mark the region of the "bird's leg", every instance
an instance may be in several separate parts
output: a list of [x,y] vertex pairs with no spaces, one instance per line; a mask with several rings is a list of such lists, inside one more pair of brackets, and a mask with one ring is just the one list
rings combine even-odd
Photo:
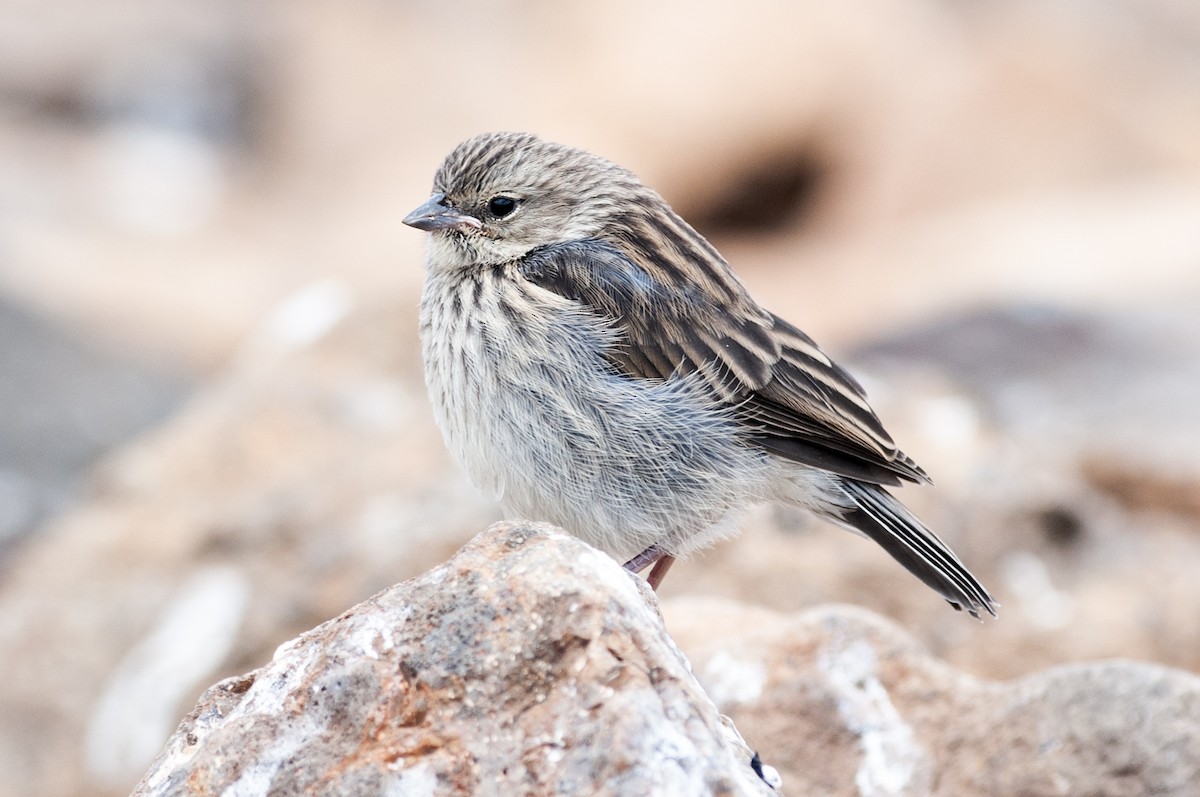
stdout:
[[665,553],[654,565],[647,577],[647,582],[654,592],[665,577],[667,572],[673,564],[675,560],[674,556]]
[[632,572],[637,573],[653,564],[651,571],[647,578],[648,583],[652,589],[656,590],[676,558],[665,552],[660,545],[656,544],[649,547],[625,563],[623,567]]
[[634,573],[639,573],[647,567],[655,563],[666,554],[658,544],[654,544],[649,547],[625,563],[624,568]]

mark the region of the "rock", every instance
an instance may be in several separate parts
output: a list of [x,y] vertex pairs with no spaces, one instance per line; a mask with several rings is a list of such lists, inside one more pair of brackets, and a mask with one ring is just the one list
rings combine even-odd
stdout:
[[[829,606],[788,615],[716,598],[679,598],[663,602],[666,628],[647,587],[594,549],[545,525],[499,524],[474,539],[448,563],[378,595],[280,648],[270,665],[213,686],[175,732],[134,795],[260,793],[590,794],[772,794],[751,766],[753,747],[778,768],[790,793],[828,797],[1069,795],[1186,797],[1200,780],[1200,677],[1131,660],[1059,666],[1005,683],[977,679],[940,662],[899,629],[861,608]],[[695,674],[672,639],[688,652]],[[733,727],[746,730],[749,748]]]
[[[1192,443],[1200,438],[1200,338],[1200,320],[1192,301],[1176,301],[1119,310],[1074,309],[1069,306],[1025,302],[971,311],[916,326],[860,349],[860,359],[896,386],[908,373],[937,371],[950,379],[978,405],[978,414],[1024,444],[1063,450],[1078,461],[1112,460],[1110,482],[1138,486],[1159,479],[1167,484],[1145,492],[1158,498],[1119,497],[1137,506],[1159,506],[1197,512],[1200,483],[1200,453]],[[1179,484],[1178,494],[1191,493],[1172,501],[1171,484]]]
[[1200,677],[1150,664],[1119,660],[1057,667],[1001,684],[971,677],[934,659],[897,628],[861,609],[832,605],[787,616],[718,599],[680,598],[662,603],[668,627],[689,656],[700,681],[719,708],[747,732],[747,741],[777,766],[791,793],[863,797],[891,795],[991,797],[1073,795],[1103,797],[1192,796],[1200,780]]
[[88,331],[61,329],[23,308],[8,301],[0,293],[0,374],[4,375],[0,390],[0,529],[0,568],[6,563],[6,548],[53,512],[67,505],[85,469],[104,451],[165,418],[180,405],[188,386],[180,376],[112,353],[98,351],[87,341]]
[[266,793],[278,794],[763,795],[774,793],[751,767],[752,753],[717,713],[664,628],[651,591],[611,559],[549,526],[498,524],[468,543],[453,559],[422,576],[389,589],[280,648],[270,664],[246,676],[225,680],[206,692],[137,788],[135,795]]

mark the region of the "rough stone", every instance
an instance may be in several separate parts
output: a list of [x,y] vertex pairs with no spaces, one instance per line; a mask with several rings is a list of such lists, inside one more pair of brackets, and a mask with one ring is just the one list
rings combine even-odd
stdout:
[[774,792],[751,767],[752,753],[716,711],[665,630],[650,590],[604,555],[550,527],[500,523],[474,539],[445,565],[390,589],[281,647],[270,664],[248,675],[221,682],[204,694],[135,791],[136,795],[302,794],[687,795],[767,795]]
[[1148,663],[1117,660],[1057,667],[1004,683],[971,677],[935,659],[898,628],[861,609],[835,605],[787,615],[716,599],[680,598],[662,604],[667,624],[691,660],[698,678],[721,710],[747,731],[747,741],[778,767],[791,793],[854,797],[961,797],[1051,797],[1070,794],[1097,797],[1191,797],[1200,783],[1200,677]]

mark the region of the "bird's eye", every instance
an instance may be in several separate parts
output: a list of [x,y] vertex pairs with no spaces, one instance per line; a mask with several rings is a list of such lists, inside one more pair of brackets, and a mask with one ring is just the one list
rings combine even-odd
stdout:
[[488,201],[488,209],[491,214],[498,218],[503,218],[511,214],[517,208],[517,201],[513,198],[505,196],[496,196]]

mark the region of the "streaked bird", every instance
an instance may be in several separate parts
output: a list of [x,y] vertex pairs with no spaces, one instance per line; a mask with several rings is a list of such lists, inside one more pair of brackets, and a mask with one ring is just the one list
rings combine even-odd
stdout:
[[636,573],[650,566],[649,582],[656,588],[673,561],[730,534],[739,511],[760,501],[778,501],[802,507],[877,542],[902,565],[958,609],[996,614],[993,598],[944,543],[884,488],[930,481],[923,470],[897,448],[868,403],[860,385],[799,329],[757,304],[717,250],[631,172],[598,156],[517,132],[479,135],[455,147],[437,171],[432,196],[403,222],[431,233],[420,328],[428,389],[444,440],[475,483],[513,516],[551,522],[621,559]]

